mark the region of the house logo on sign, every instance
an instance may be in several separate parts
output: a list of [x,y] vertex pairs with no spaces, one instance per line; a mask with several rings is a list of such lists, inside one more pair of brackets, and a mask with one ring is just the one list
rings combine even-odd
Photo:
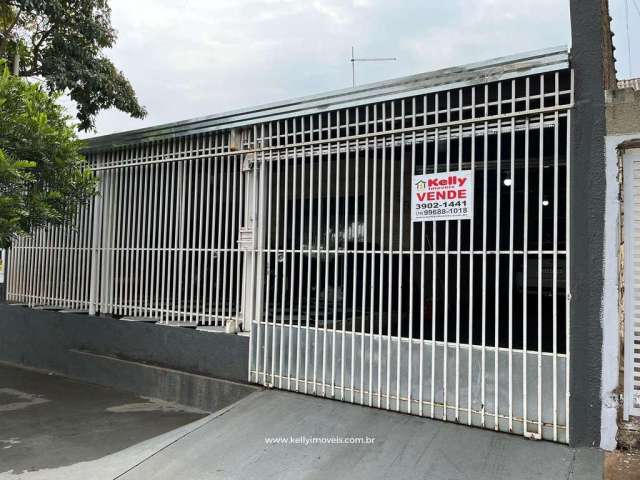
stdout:
[[415,185],[417,191],[422,191],[426,189],[426,182],[422,180],[419,180]]

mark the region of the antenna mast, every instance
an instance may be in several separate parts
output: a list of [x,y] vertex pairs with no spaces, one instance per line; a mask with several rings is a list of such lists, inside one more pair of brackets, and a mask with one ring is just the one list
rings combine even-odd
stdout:
[[352,45],[352,52],[350,61],[352,65],[352,84],[354,88],[356,86],[355,73],[355,66],[356,62],[374,62],[391,61],[395,61],[398,59],[395,57],[388,57],[366,58],[356,58],[354,52],[354,48]]

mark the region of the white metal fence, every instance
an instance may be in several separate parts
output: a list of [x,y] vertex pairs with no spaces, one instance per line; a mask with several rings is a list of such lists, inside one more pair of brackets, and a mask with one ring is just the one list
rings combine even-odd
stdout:
[[58,305],[65,308],[82,310],[89,308],[90,298],[90,285],[93,208],[92,204],[80,210],[74,225],[63,227],[52,227],[39,230],[30,237],[21,238],[15,242],[8,254],[7,277],[7,300],[14,302],[22,302],[30,306],[49,305]]
[[90,160],[99,180],[99,193],[94,202],[82,211],[77,226],[46,229],[13,245],[9,269],[11,276],[7,299],[32,305],[84,309],[113,315],[155,318],[168,323],[174,321],[219,326],[238,315],[243,257],[237,246],[238,229],[243,221],[243,189],[240,156],[230,153],[228,141],[230,134],[211,134],[157,141],[92,155]]
[[[152,317],[169,324],[222,326],[230,320],[251,333],[249,380],[259,384],[568,443],[569,309],[569,142],[572,83],[571,70],[546,68],[497,81],[467,81],[381,99],[363,97],[350,105],[198,133],[154,139],[91,154],[90,160],[100,180],[100,195],[80,215],[76,227],[43,230],[15,244],[9,258],[9,301],[82,309],[118,316]],[[420,223],[411,223],[411,176],[457,169],[474,173],[474,219]]]
[[[270,386],[563,442],[568,441],[568,220],[568,136],[572,95],[570,71],[559,72],[434,93],[259,125],[255,130],[271,149],[259,152],[259,201],[257,263],[266,269],[256,281],[265,288],[256,292],[258,314],[252,332],[250,380]],[[473,220],[411,223],[411,175],[469,169],[475,175],[475,216]]]

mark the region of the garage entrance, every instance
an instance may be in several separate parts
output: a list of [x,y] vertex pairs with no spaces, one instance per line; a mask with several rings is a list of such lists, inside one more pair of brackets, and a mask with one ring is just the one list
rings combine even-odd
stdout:
[[[567,443],[568,347],[568,145],[572,83],[570,70],[565,69],[486,83],[443,86],[428,92],[260,124],[253,129],[258,147],[255,165],[258,228],[255,254],[260,271],[255,294],[257,313],[251,332],[251,381],[273,387]],[[412,223],[412,184],[415,175],[467,171],[473,183],[473,218]]]

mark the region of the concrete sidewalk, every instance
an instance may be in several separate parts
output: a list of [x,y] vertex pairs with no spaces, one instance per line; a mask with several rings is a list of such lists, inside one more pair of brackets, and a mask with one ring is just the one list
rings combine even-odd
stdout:
[[[104,424],[82,420],[77,403],[66,406],[57,429],[52,429],[44,417],[37,419],[37,411],[44,403],[23,408],[25,414],[31,410],[32,423],[25,426],[30,436],[38,439],[39,431],[49,436],[50,442],[38,444],[41,448],[20,450],[18,444],[7,450],[0,450],[0,474],[1,479],[55,480],[94,479],[162,479],[343,478],[420,478],[432,480],[529,480],[601,480],[603,464],[602,453],[591,449],[576,449],[545,442],[529,441],[519,437],[291,393],[269,390],[254,393],[226,408],[170,431],[165,429],[199,418],[197,414],[176,410],[159,415],[161,408],[118,426],[122,434],[120,439],[112,429],[104,432]],[[135,410],[131,403],[146,403],[125,398],[109,401],[91,389],[103,387],[85,386],[57,378],[70,383],[57,387],[65,390],[86,387],[82,397],[89,403],[94,402],[103,415],[119,418],[113,410]],[[72,426],[81,441],[63,443],[55,455],[56,438]],[[37,470],[18,474],[7,472],[9,464],[30,465]],[[365,444],[329,444],[352,437],[362,438]],[[4,412],[0,412],[0,430],[4,439],[7,426]],[[22,441],[25,437],[9,422],[15,429],[9,435]],[[52,457],[61,457],[60,452],[76,456],[53,462]],[[152,423],[159,435],[148,439]],[[54,403],[56,396],[51,390],[48,398]],[[7,451],[12,452],[13,460],[4,456]]]
[[[432,480],[508,480],[602,479],[602,452],[589,449],[576,449],[544,442],[529,441],[522,438],[430,420],[279,391],[264,391],[253,394],[239,402],[232,408],[130,470],[122,478],[126,479],[281,478],[289,479],[312,478],[348,478],[352,479],[393,478],[420,478]],[[358,437],[375,439],[373,444],[363,445],[267,443],[274,439],[301,439]]]

